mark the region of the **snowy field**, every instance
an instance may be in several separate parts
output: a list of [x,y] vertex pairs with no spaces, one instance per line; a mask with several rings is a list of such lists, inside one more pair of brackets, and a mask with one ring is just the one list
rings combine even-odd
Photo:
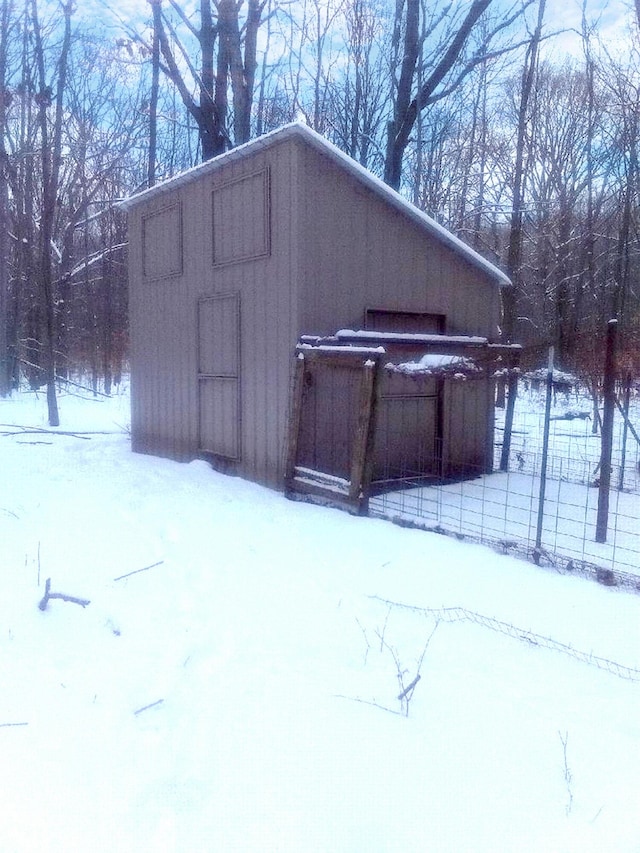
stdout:
[[[627,853],[640,848],[640,596],[550,571],[449,538],[286,500],[277,493],[212,472],[204,462],[183,464],[131,454],[127,435],[128,401],[125,394],[108,400],[63,396],[60,403],[63,435],[2,427],[0,438],[0,669],[1,853],[276,851],[284,853],[529,853]],[[45,398],[26,393],[0,403],[0,424],[45,427]],[[85,606],[55,598],[39,610],[48,577],[53,592],[91,601]]]

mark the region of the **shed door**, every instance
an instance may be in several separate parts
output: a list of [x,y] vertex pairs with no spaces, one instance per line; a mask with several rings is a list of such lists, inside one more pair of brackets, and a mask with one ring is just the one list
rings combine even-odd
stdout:
[[199,432],[199,449],[203,452],[215,454],[231,460],[240,460],[241,415],[240,396],[240,306],[238,293],[202,298],[198,304],[198,362]]
[[434,379],[414,379],[384,371],[378,410],[373,479],[381,489],[385,483],[390,487],[397,482],[411,483],[439,475],[441,443],[439,439],[440,383]]
[[[380,489],[393,487],[394,483],[412,483],[439,476],[441,468],[442,440],[442,407],[443,386],[441,380],[426,378],[418,380],[387,372],[383,378],[378,410],[378,421],[373,478]],[[420,334],[444,334],[446,327],[446,315],[433,313],[369,308],[365,313],[365,327],[375,331]],[[413,357],[408,355],[406,361]]]

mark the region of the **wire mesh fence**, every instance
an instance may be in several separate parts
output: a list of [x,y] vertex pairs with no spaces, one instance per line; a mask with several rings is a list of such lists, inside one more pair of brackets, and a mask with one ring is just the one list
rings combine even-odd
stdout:
[[[525,393],[519,402],[512,438],[509,471],[498,471],[503,432],[502,412],[496,416],[494,473],[488,473],[479,466],[476,471],[466,471],[466,478],[434,480],[430,483],[393,489],[374,496],[370,502],[370,512],[406,525],[419,527],[490,545],[504,553],[517,553],[561,570],[574,571],[596,576],[602,582],[640,588],[640,446],[634,441],[622,452],[623,425],[621,417],[616,421],[606,542],[596,542],[599,478],[600,436],[594,433],[584,403],[577,411],[564,399],[553,403],[544,500],[540,500],[542,465],[541,440],[544,416],[538,395]],[[412,471],[409,466],[405,472],[406,482],[410,485]],[[636,402],[635,416],[640,409]]]
[[470,622],[522,642],[563,654],[589,665],[606,671],[620,678],[640,683],[640,670],[607,658],[603,658],[558,641],[550,637],[533,632],[476,612],[468,610],[462,607],[424,608],[386,599],[372,595],[373,600],[385,605],[389,610],[396,609],[422,615],[434,620],[437,624],[441,622],[453,623],[460,622]]
[[[326,485],[321,500],[335,504],[336,476],[350,488],[356,455],[352,447],[360,396],[343,384],[342,363],[347,357],[362,368],[370,365],[377,378],[370,437],[362,448],[362,471],[367,471],[354,497],[356,509],[414,526],[490,545],[505,553],[515,553],[561,570],[588,574],[607,584],[621,584],[640,590],[640,439],[636,426],[640,412],[640,387],[631,401],[631,382],[628,376],[622,403],[610,394],[602,416],[591,393],[562,374],[562,382],[554,382],[551,357],[544,388],[535,378],[521,384],[521,394],[513,393],[517,368],[504,369],[504,358],[511,359],[511,350],[493,352],[488,344],[470,359],[465,355],[439,354],[428,347],[478,348],[477,342],[424,336],[419,341],[386,335],[383,347],[363,350],[337,338],[302,343],[296,359],[305,358],[297,395],[299,415],[290,481],[308,480],[311,474]],[[506,380],[511,396],[505,409],[494,409],[495,380]],[[418,358],[412,349],[428,350]]]

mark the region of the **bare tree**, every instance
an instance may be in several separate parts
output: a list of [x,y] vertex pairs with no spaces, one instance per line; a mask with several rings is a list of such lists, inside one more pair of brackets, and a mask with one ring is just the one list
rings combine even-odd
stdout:
[[[393,42],[398,48],[402,37],[400,70],[394,85],[393,116],[388,123],[384,177],[386,182],[396,189],[400,187],[404,154],[409,144],[411,132],[420,113],[435,102],[446,97],[460,85],[476,66],[488,58],[497,56],[520,47],[524,42],[509,40],[497,45],[498,36],[506,32],[534,0],[528,0],[512,5],[505,14],[502,10],[491,26],[486,28],[482,40],[471,53],[467,51],[471,36],[494,0],[472,0],[463,16],[454,12],[451,3],[432,9],[427,25],[420,29],[421,4],[419,0],[396,0],[396,19]],[[416,91],[415,85],[421,39],[434,41],[434,48],[431,54],[431,65],[423,67],[420,85]]]
[[[163,11],[162,0],[149,0],[153,9],[154,35],[158,39],[163,61],[162,70],[177,89],[185,107],[196,122],[200,139],[202,159],[206,160],[223,152],[230,146],[248,141],[251,131],[251,118],[257,63],[257,39],[263,13],[267,0],[248,0],[244,20],[240,21],[240,13],[244,6],[244,0],[199,0],[199,26],[195,25],[177,0],[168,0],[174,16],[173,20]],[[233,133],[229,126],[229,89],[232,93],[233,111]],[[192,55],[189,39],[197,45],[197,58]],[[179,27],[186,33],[186,37],[180,38]]]
[[149,99],[149,134],[148,157],[147,186],[151,187],[155,184],[156,178],[158,106],[160,66],[160,31],[162,26],[161,19],[161,8],[159,3],[151,2],[153,18],[152,59],[151,85]]
[[540,0],[536,25],[526,52],[522,75],[518,110],[515,157],[513,176],[513,195],[507,263],[507,270],[512,283],[502,290],[502,302],[503,306],[502,327],[503,336],[507,342],[513,342],[516,323],[516,294],[520,287],[524,196],[525,188],[525,162],[527,135],[533,118],[530,113],[530,102],[537,70],[539,48],[542,37],[546,0]]

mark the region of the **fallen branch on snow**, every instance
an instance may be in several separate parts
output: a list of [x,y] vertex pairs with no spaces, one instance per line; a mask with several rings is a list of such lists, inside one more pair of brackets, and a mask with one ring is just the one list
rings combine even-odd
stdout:
[[134,711],[134,715],[137,715],[147,710],[157,706],[163,703],[164,699],[160,699],[156,701],[140,708]]
[[[2,436],[10,436],[32,434],[39,434],[60,435],[74,437],[89,440],[92,435],[118,435],[123,434],[124,430],[106,430],[84,431],[69,431],[16,424],[0,423],[0,428],[3,428],[0,432]],[[4,430],[4,428],[14,430],[10,432]]]
[[162,560],[155,563],[140,569],[134,570],[118,577],[114,578],[114,581],[116,581],[129,577],[133,575],[150,569],[163,564],[165,562]]
[[80,604],[83,608],[90,604],[90,601],[61,593],[50,592],[51,579],[49,577],[45,583],[45,594],[38,606],[41,611],[44,611],[47,607],[49,600],[54,599],[58,599],[72,603]]

